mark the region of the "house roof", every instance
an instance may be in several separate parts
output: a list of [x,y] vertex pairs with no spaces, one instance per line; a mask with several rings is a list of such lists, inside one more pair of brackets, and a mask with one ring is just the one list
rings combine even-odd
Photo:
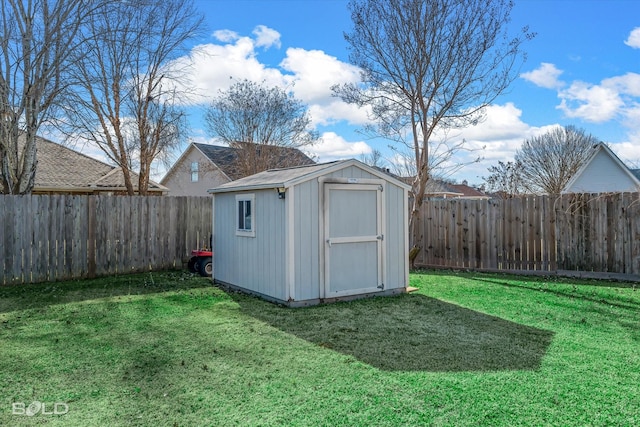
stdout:
[[399,186],[408,190],[411,187],[386,173],[368,166],[354,159],[337,161],[319,164],[315,164],[281,169],[274,169],[262,172],[224,184],[207,192],[212,193],[219,193],[239,191],[246,191],[275,188],[281,187],[288,188],[299,183],[351,166],[357,166],[382,179],[390,181]]
[[468,185],[463,183],[464,184],[448,184],[448,187],[460,194],[464,197],[488,197],[487,195],[480,191]]
[[[224,174],[228,176],[230,180],[234,181],[244,177],[243,173],[238,166],[238,149],[229,147],[198,143],[193,143],[194,146],[204,154],[207,158],[221,169]],[[315,164],[314,161],[298,149],[290,147],[280,147],[270,146],[278,150],[278,155],[273,166],[275,168],[284,168],[293,165],[308,165]]]
[[455,184],[436,179],[430,179],[427,183],[425,194],[429,196],[446,196],[472,198],[489,198],[489,196],[482,192],[468,185],[464,182],[461,184]]
[[[61,145],[41,137],[36,138],[36,149],[37,165],[34,186],[34,191],[76,191],[89,192],[97,190],[110,191],[125,191],[124,176],[121,168],[110,165]],[[156,192],[167,192],[167,188],[150,180],[149,191]],[[137,189],[138,174],[132,174],[134,189]]]
[[588,169],[590,165],[598,155],[602,152],[609,156],[612,161],[619,167],[623,174],[627,176],[632,183],[638,188],[640,188],[640,176],[635,172],[629,169],[611,149],[603,141],[593,146],[593,150],[591,154],[576,172],[569,180],[562,191],[563,193],[568,192]]

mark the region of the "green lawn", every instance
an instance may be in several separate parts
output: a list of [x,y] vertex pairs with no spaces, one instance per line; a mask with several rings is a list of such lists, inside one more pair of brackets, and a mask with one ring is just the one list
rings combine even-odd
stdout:
[[[413,294],[298,309],[283,308],[243,294],[227,292],[210,285],[208,280],[177,271],[84,281],[0,288],[0,425],[130,426],[261,425],[355,426],[412,425],[616,425],[627,426],[640,425],[640,291],[629,285],[607,282],[580,282],[481,274],[429,272],[411,274],[411,285],[420,288]],[[13,415],[33,402],[44,402],[46,412],[53,412],[56,401],[67,406],[57,406],[59,414]]]

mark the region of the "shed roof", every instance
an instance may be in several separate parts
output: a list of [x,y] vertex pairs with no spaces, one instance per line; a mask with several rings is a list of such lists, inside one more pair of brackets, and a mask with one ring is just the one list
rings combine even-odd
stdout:
[[347,160],[279,169],[274,169],[262,172],[234,181],[224,184],[216,188],[208,190],[209,193],[219,193],[239,191],[246,191],[281,187],[288,188],[299,183],[313,179],[325,174],[351,166],[356,166],[382,179],[392,182],[396,185],[406,189],[411,189],[408,185],[383,172],[368,166],[354,159]]

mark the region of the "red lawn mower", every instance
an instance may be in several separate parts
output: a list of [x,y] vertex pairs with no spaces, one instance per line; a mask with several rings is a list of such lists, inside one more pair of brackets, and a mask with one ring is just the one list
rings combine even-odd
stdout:
[[211,277],[213,268],[212,264],[212,260],[213,252],[208,250],[203,249],[201,250],[192,250],[191,253],[192,256],[188,262],[188,267],[190,271],[194,273],[198,273],[202,276],[207,277]]

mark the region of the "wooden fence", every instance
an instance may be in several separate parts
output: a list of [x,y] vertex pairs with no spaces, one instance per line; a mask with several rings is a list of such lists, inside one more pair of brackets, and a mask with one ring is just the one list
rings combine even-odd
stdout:
[[640,280],[640,193],[616,193],[612,194],[581,194],[556,197],[540,196],[498,200],[443,199],[426,201],[422,208],[423,220],[418,229],[422,238],[418,245],[422,247],[415,264],[422,267],[466,268],[492,271],[541,272],[600,277],[607,277]]
[[0,195],[0,285],[64,280],[159,269],[180,268],[192,249],[208,246],[212,220],[212,208],[211,199],[207,197],[179,197],[39,195],[19,196]]

